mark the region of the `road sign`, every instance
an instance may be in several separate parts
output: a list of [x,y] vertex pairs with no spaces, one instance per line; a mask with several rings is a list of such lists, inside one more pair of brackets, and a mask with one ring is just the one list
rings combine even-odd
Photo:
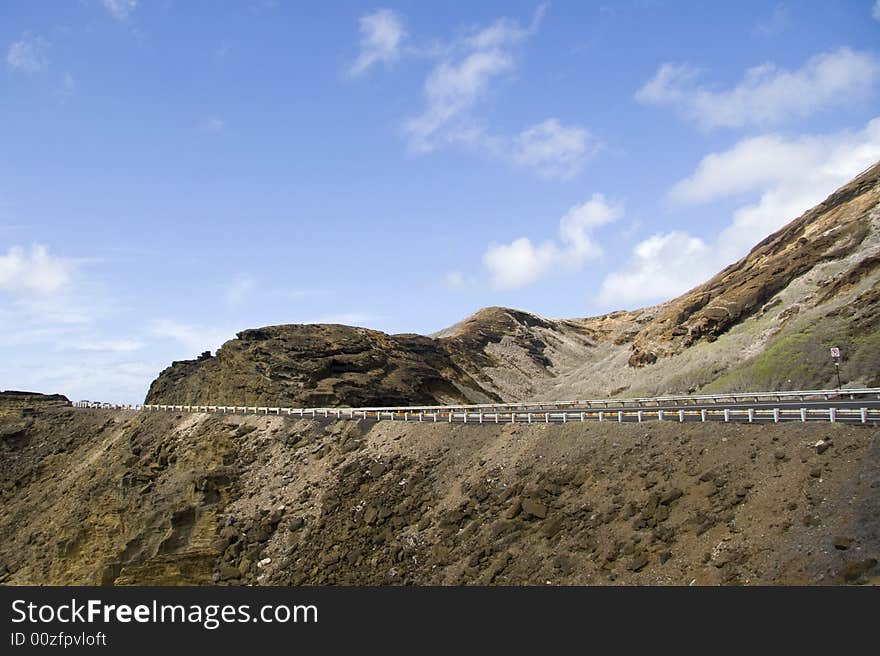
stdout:
[[839,347],[831,347],[830,352],[831,350],[831,357],[834,358],[840,358],[840,351]]

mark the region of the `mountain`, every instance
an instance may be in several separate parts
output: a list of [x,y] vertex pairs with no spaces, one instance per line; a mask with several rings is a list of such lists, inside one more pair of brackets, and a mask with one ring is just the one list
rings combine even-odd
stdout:
[[843,352],[841,375],[847,385],[880,385],[880,162],[832,194],[827,199],[756,245],[748,254],[700,286],[658,306],[588,318],[548,319],[520,310],[491,307],[431,336],[397,335],[339,325],[282,325],[243,331],[212,355],[173,363],[152,383],[145,402],[158,403],[308,406],[363,406],[564,399],[605,396],[755,389],[797,389],[836,386],[835,370],[827,349],[837,345]]

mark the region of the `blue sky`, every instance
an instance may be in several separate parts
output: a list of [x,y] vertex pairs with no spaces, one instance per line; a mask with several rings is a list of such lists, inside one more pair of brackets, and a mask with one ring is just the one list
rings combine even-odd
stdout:
[[700,283],[880,157],[880,2],[505,2],[324,3],[97,0],[38,2],[7,0],[0,10],[0,388],[66,393],[69,397],[138,402],[157,373],[171,362],[217,347],[240,329],[278,323],[339,322],[394,332],[432,333],[487,305],[513,306],[551,317],[587,316],[664,301]]

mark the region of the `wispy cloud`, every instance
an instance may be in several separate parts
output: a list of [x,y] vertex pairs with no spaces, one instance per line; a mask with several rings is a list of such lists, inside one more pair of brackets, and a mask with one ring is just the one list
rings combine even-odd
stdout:
[[115,340],[103,340],[84,342],[80,342],[71,344],[71,348],[78,351],[118,353],[127,353],[140,350],[146,346],[144,342],[134,339],[117,339]]
[[512,142],[508,151],[510,159],[517,165],[534,169],[539,175],[549,178],[569,179],[578,173],[585,159],[600,150],[600,144],[582,127],[564,125],[555,118],[550,118],[521,132]]
[[[513,134],[500,134],[490,128],[479,114],[478,108],[490,99],[496,84],[517,71],[520,46],[539,31],[545,12],[545,6],[541,5],[535,12],[529,24],[524,26],[505,16],[482,28],[470,28],[448,42],[434,42],[425,47],[410,50],[435,61],[423,84],[424,108],[403,122],[403,131],[409,151],[423,155],[449,145],[461,146],[518,167],[530,169],[543,178],[570,179],[578,173],[586,159],[599,150],[600,144],[583,126],[567,125],[553,116]],[[399,42],[395,41],[394,58],[399,54]],[[362,61],[377,61],[374,56]]]
[[448,289],[454,291],[463,291],[475,287],[477,283],[475,279],[467,276],[459,271],[452,271],[447,273],[444,279],[444,286]]
[[754,33],[762,36],[769,37],[776,36],[786,30],[791,25],[791,19],[787,9],[784,5],[780,4],[775,6],[771,14],[768,18],[757,23],[754,28]]
[[170,319],[159,319],[152,322],[150,332],[154,337],[174,340],[183,346],[192,354],[216,349],[231,338],[233,334],[224,332],[215,328],[196,324],[189,324]]
[[224,294],[224,300],[228,306],[236,306],[242,303],[255,288],[256,284],[255,280],[250,275],[242,275],[229,285]]
[[421,152],[431,151],[440,144],[469,138],[475,127],[468,113],[477,103],[485,98],[492,82],[515,68],[515,47],[538,30],[544,11],[543,5],[536,13],[529,27],[522,27],[507,18],[501,18],[482,30],[466,34],[440,50],[441,57],[426,79],[424,85],[425,107],[421,113],[405,122],[404,129],[412,149]]
[[49,47],[49,42],[41,36],[27,32],[18,40],[13,42],[9,47],[6,58],[7,66],[12,70],[32,74],[46,70],[49,65],[48,53]]
[[373,326],[384,319],[383,317],[369,313],[351,312],[325,315],[301,322],[307,324],[339,324],[343,325],[368,327]]
[[225,129],[226,125],[224,120],[216,116],[209,116],[199,120],[197,124],[197,130],[202,133],[209,134],[216,134],[221,132]]
[[701,71],[687,64],[664,63],[652,78],[634,94],[638,101],[645,104],[673,106],[684,115],[706,128],[777,124],[791,118],[803,118],[822,110],[868,98],[880,78],[880,61],[871,53],[842,48],[836,51],[819,54],[811,58],[799,69],[790,72],[768,63],[749,69],[740,83],[732,89],[717,91],[698,83]]
[[501,289],[507,289],[525,286],[557,270],[578,271],[587,260],[599,257],[602,253],[601,247],[593,240],[592,231],[623,216],[622,205],[607,201],[602,194],[595,194],[586,203],[572,207],[559,222],[558,241],[547,240],[538,245],[533,244],[529,238],[521,237],[507,244],[491,244],[483,255],[483,262],[490,274],[492,286]]
[[358,75],[366,71],[374,64],[378,63],[389,64],[399,58],[401,45],[406,36],[402,20],[396,13],[389,9],[380,9],[372,13],[362,16],[359,20],[359,27],[361,35],[361,51],[351,66],[349,71],[353,75]]
[[876,21],[880,21],[880,0],[876,0],[873,6],[872,11],[872,16]]
[[138,5],[138,0],[98,0],[104,9],[115,19],[121,21],[125,21],[136,9]]

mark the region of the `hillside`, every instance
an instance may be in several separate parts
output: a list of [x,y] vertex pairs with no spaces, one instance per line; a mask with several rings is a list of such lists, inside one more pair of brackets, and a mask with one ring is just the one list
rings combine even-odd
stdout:
[[877,583],[880,554],[880,443],[876,427],[794,423],[775,426],[676,424],[462,425],[292,419],[273,416],[183,415],[41,407],[19,415],[16,435],[0,435],[0,504],[0,584],[282,584],[800,584]]
[[215,403],[308,406],[348,406],[563,399],[603,396],[757,389],[798,389],[837,385],[827,348],[836,344],[845,353],[841,374],[849,385],[880,385],[880,167],[879,163],[757,245],[749,254],[691,291],[658,306],[590,318],[556,320],[505,308],[488,308],[430,337],[395,335],[337,325],[283,325],[245,331],[221,347],[216,354],[174,363],[160,374],[149,390],[146,402],[201,404]]

